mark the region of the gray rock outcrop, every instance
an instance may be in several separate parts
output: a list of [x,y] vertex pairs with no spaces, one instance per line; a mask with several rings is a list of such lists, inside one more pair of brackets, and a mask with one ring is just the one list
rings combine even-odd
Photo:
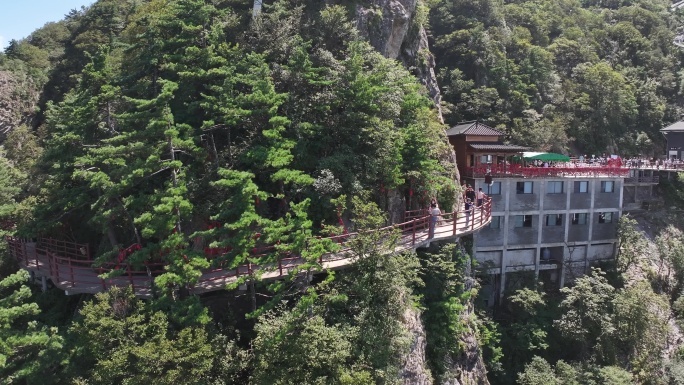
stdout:
[[425,85],[442,119],[440,105],[441,97],[434,70],[435,63],[434,58],[430,52],[426,31],[416,18],[418,9],[418,0],[371,0],[364,4],[356,4],[356,21],[357,27],[361,34],[370,42],[372,46],[386,57],[399,60]]
[[403,317],[403,323],[407,328],[412,340],[409,352],[405,357],[403,366],[400,375],[402,384],[407,385],[433,385],[433,380],[429,370],[428,370],[425,356],[426,336],[419,311],[414,308],[410,307],[405,310]]
[[13,129],[19,125],[29,123],[34,114],[38,99],[39,94],[37,88],[29,78],[25,76],[18,75],[10,71],[0,70],[0,142]]

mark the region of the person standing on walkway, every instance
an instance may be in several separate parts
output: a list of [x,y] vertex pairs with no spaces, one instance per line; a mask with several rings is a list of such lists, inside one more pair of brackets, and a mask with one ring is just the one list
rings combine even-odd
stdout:
[[472,203],[473,202],[475,201],[476,197],[475,191],[473,189],[470,185],[467,185],[465,196],[466,199],[470,199]]
[[470,218],[472,207],[472,202],[470,199],[466,199],[465,206],[465,216],[466,220],[465,227],[467,229],[469,225]]
[[436,225],[441,215],[441,213],[436,204],[431,204],[430,215],[431,215],[430,220],[430,222],[428,238],[430,239],[434,238]]
[[484,201],[484,199],[486,196],[487,195],[483,192],[482,188],[479,188],[479,189],[476,196],[477,196],[477,207],[481,209]]

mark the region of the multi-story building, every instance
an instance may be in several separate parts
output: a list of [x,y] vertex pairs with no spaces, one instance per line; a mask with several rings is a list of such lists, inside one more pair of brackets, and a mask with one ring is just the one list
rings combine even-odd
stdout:
[[[503,133],[480,123],[467,123],[455,127],[448,131],[450,141],[455,148],[463,151],[464,162],[459,164],[461,179],[476,189],[482,188],[492,199],[492,219],[489,226],[474,234],[473,252],[477,261],[491,276],[490,284],[485,288],[492,293],[489,301],[494,301],[523,276],[534,276],[547,284],[563,286],[565,282],[585,273],[592,262],[613,258],[615,250],[618,217],[622,214],[623,184],[629,169],[617,167],[579,166],[575,164],[560,164],[555,167],[525,167],[510,162],[512,156],[522,157],[521,147],[505,145],[501,141]],[[491,184],[484,183],[487,173],[494,179]],[[486,134],[488,146],[482,146],[481,136]],[[497,136],[497,141],[491,140],[491,136]]]

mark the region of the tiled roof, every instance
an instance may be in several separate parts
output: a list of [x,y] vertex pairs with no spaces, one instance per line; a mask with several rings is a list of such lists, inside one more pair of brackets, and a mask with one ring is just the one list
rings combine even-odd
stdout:
[[495,151],[516,152],[520,152],[529,150],[529,148],[527,147],[494,143],[469,143],[470,147],[475,150],[486,151]]
[[684,121],[678,121],[660,130],[661,131],[667,132],[672,131],[684,131]]
[[479,122],[469,122],[467,123],[463,123],[450,128],[446,131],[448,136],[460,135],[491,136],[499,136],[504,135],[504,133]]

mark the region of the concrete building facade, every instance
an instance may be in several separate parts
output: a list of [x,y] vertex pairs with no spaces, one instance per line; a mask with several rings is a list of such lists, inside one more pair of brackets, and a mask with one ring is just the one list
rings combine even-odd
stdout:
[[476,187],[488,191],[493,203],[491,224],[474,235],[473,253],[478,263],[487,269],[489,274],[495,275],[492,280],[498,295],[502,296],[507,286],[507,274],[523,271],[533,271],[536,277],[545,276],[545,281],[555,283],[562,287],[566,280],[585,273],[592,262],[613,258],[617,239],[617,222],[622,213],[623,177],[593,177],[506,178],[496,180],[490,185],[485,184],[483,177],[469,180]]
[[[622,214],[625,179],[634,182],[653,182],[639,175],[630,175],[628,169],[615,166],[565,164],[561,162],[553,167],[537,167],[521,162],[526,148],[503,143],[503,132],[477,122],[465,122],[447,130],[449,140],[458,156],[458,166],[462,181],[471,185],[477,191],[480,187],[492,200],[492,219],[490,225],[473,235],[473,254],[478,264],[492,279],[482,290],[491,293],[489,301],[497,301],[509,289],[515,288],[516,275],[532,275],[546,284],[561,287],[571,280],[586,273],[592,263],[613,258],[617,241],[617,221]],[[485,183],[485,177],[494,179],[491,184]]]

